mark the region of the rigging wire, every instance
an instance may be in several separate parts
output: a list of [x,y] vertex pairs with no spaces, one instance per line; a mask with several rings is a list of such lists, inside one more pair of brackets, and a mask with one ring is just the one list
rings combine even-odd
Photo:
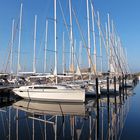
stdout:
[[[72,7],[72,11],[74,16],[76,20],[77,25],[80,33],[80,35],[82,39],[84,46],[86,49],[88,57],[91,63],[92,68],[93,66],[93,63],[91,57],[89,53],[88,48],[86,44],[85,37],[84,39],[83,33],[81,29],[80,23],[78,21],[77,16],[73,8]],[[95,69],[93,67],[93,73],[94,71],[95,76],[97,76],[96,73]]]

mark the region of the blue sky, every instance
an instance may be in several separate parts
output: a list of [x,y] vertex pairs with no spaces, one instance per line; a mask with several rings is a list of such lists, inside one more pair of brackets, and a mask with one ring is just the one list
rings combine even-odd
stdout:
[[[7,63],[8,64],[9,45],[8,44],[11,39],[11,33],[12,19],[14,18],[17,24],[19,23],[19,19],[20,3],[23,2],[23,10],[21,42],[21,57],[20,62],[22,71],[32,71],[33,49],[33,43],[34,23],[34,19],[35,13],[37,16],[37,50],[36,48],[37,56],[37,71],[39,72],[43,71],[44,46],[45,30],[45,22],[47,17],[49,23],[48,28],[48,42],[47,63],[47,70],[50,71],[50,69],[54,67],[54,54],[53,49],[54,51],[53,22],[53,0],[0,0],[0,61],[0,70],[4,72]],[[139,62],[140,54],[139,56],[140,48],[139,46],[140,42],[140,37],[139,33],[140,29],[140,7],[139,9],[140,1],[138,0],[94,0],[94,7],[95,11],[99,10],[100,14],[101,23],[104,25],[107,20],[107,13],[110,13],[110,17],[114,22],[119,35],[121,38],[123,45],[127,50],[129,64],[133,72],[140,71],[140,66]],[[57,0],[57,32],[58,58],[59,68],[61,71],[62,63],[62,35],[64,31],[65,33],[66,57],[67,67],[69,63],[69,46],[68,33],[64,24],[64,23],[58,2]],[[72,0],[72,5],[75,10],[85,38],[87,43],[87,32],[86,9],[86,0]],[[17,57],[18,35],[18,29],[15,34],[14,49],[14,53],[13,68],[16,72]],[[73,25],[74,25],[73,29],[74,35],[76,41],[77,51],[78,53],[79,41],[81,40],[77,26],[73,16]],[[67,23],[69,26],[69,17],[68,0],[60,0],[62,5]],[[87,66],[87,59],[85,54],[86,52],[84,48],[82,54],[84,58],[81,65],[83,66]],[[93,42],[91,39],[91,45]]]

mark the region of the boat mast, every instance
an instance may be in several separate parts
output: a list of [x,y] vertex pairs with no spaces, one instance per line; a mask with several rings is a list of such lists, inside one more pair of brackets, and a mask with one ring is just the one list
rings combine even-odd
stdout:
[[[121,41],[119,36],[118,39],[118,43],[119,55],[119,60],[121,60]],[[121,76],[122,72],[121,67],[122,67],[122,63],[120,63],[120,69],[119,73]]]
[[[89,57],[90,55],[90,50],[91,52],[90,47],[90,29],[89,16],[89,4],[88,0],[86,1],[87,9],[87,23],[88,33],[88,37],[87,35],[88,39],[88,47]],[[89,58],[88,60],[90,72],[89,80],[91,80],[91,60]]]
[[110,35],[110,17],[108,13],[107,17],[108,15],[108,48],[110,51],[108,51],[109,60],[108,58],[109,64],[109,71],[111,72],[111,42],[110,38],[111,40]]
[[101,70],[100,68],[102,74],[102,45],[101,34],[101,30],[100,21],[100,17],[99,12],[97,12],[98,20],[98,24],[99,32],[99,36],[100,50],[100,58]]
[[22,19],[22,10],[23,4],[21,2],[20,13],[20,18],[19,31],[18,45],[18,59],[17,70],[17,74],[19,74],[20,66],[20,55],[21,41],[21,33]]
[[121,75],[124,74],[124,68],[125,68],[123,64],[123,59],[122,50],[123,52],[122,48],[123,50],[122,46],[120,36],[118,39],[119,49],[120,53],[119,51],[119,59],[118,63],[120,64],[120,69]]
[[11,55],[10,68],[10,72],[12,75],[13,71],[12,65],[13,63],[13,50],[14,36],[14,32],[15,20],[13,18],[12,25],[12,32],[11,45]]
[[108,33],[108,27],[106,22],[105,24],[106,36],[106,45],[107,57],[108,63],[107,61],[108,67],[107,66],[108,72],[110,68],[109,61],[109,46]]
[[127,72],[126,70],[127,74],[130,74],[131,73],[129,69],[128,61],[128,57],[126,48],[124,48],[125,54],[125,60],[126,66]]
[[[112,41],[112,62],[113,70],[115,71],[113,71],[116,76],[117,74],[118,69],[117,71],[117,66],[116,63],[117,65],[117,61],[116,58],[117,60],[117,55],[118,55],[116,51],[117,48],[116,37],[114,26],[113,20],[111,20],[112,32],[112,39],[111,37]],[[116,57],[113,57],[113,54],[115,56],[116,54]],[[116,52],[116,53],[115,54],[115,52]]]
[[94,11],[92,3],[91,3],[92,17],[92,22],[93,34],[94,48],[94,53],[93,51],[94,57],[94,63],[93,68],[96,73],[96,42],[95,29],[95,24],[94,15]]
[[120,60],[119,51],[119,47],[118,36],[115,36],[115,45],[117,53],[118,61],[116,57],[116,60],[117,66],[116,71],[117,69],[117,75],[119,75],[119,70],[120,72],[119,68],[120,70],[119,65],[118,59],[119,60]]
[[56,77],[56,85],[58,83],[57,78],[57,47],[56,38],[57,40],[56,35],[56,0],[54,0],[54,40],[55,54],[55,63],[54,61],[55,65],[54,70],[54,74]]
[[76,53],[75,55],[76,49],[76,39],[74,39],[74,48],[73,46],[74,50],[74,56],[73,57],[74,61],[73,66],[76,62]]
[[71,55],[70,60],[71,58],[70,63],[70,70],[73,74],[74,72],[74,49],[73,36],[72,23],[72,14],[71,10],[72,12],[71,8],[72,10],[71,5],[71,0],[69,0],[69,7],[70,21],[70,51],[71,49],[70,54],[71,52],[70,57]]
[[34,32],[34,48],[33,61],[33,72],[36,73],[36,29],[37,19],[37,15],[35,15],[35,19]]
[[47,50],[47,46],[48,38],[47,40],[48,36],[48,20],[46,20],[46,27],[45,40],[45,45],[44,58],[44,73],[46,73],[46,71],[47,65],[46,67],[47,63],[47,55],[46,57]]
[[65,74],[65,35],[63,31],[63,61],[62,59],[63,63],[63,74]]

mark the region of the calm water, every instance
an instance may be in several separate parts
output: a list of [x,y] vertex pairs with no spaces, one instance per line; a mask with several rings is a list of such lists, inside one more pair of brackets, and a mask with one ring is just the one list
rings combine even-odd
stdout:
[[140,93],[139,95],[140,89],[140,84],[138,84],[134,91],[125,91],[120,95],[107,97],[103,97],[99,100],[93,99],[88,99],[86,104],[78,104],[62,103],[40,102],[29,102],[24,100],[20,100],[15,102],[9,102],[4,99],[4,103],[0,103],[0,140],[51,140],[56,139],[61,140],[68,139],[66,140],[73,139],[87,140],[89,139],[98,140],[96,139],[105,140],[111,139],[114,140],[123,139],[127,140],[129,139],[134,140],[140,137],[139,129],[140,131]]
[[134,90],[134,93],[136,93],[136,95],[132,97],[131,101],[131,105],[130,110],[127,117],[124,128],[123,127],[123,131],[122,135],[121,140],[139,140],[140,138],[140,84],[138,84]]

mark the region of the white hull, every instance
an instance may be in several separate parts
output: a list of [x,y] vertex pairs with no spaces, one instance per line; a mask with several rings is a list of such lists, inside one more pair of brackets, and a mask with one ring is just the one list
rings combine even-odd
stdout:
[[81,89],[80,90],[74,89],[37,89],[31,88],[33,89],[28,88],[24,88],[20,87],[22,88],[16,88],[12,91],[14,91],[14,93],[23,98],[33,100],[45,101],[49,101],[66,102],[85,102],[85,91]]

